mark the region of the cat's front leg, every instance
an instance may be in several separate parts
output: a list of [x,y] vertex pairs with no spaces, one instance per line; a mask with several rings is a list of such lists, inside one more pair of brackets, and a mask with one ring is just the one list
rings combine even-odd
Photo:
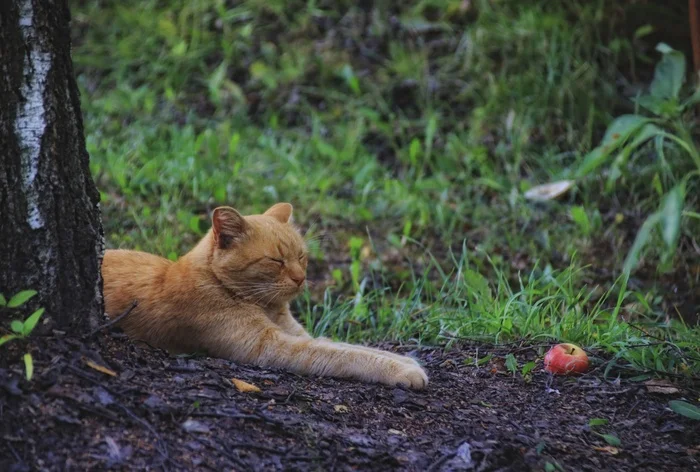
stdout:
[[[348,348],[361,350],[373,353],[377,355],[388,357],[399,362],[420,367],[417,361],[410,357],[397,354],[387,351],[360,345],[339,342],[335,342],[327,338],[315,338],[320,341],[324,341]],[[307,338],[312,337],[297,320],[293,316],[288,306],[286,306],[276,320],[276,324],[280,326],[286,333],[296,336]]]
[[408,356],[398,354],[388,351],[374,348],[362,345],[351,344],[349,343],[335,342],[327,338],[315,338],[317,339],[336,344],[341,345],[350,349],[356,349],[364,351],[373,353],[377,355],[385,356],[392,359],[405,364],[412,365],[420,367],[420,364],[414,359]]
[[285,369],[296,373],[356,379],[371,382],[377,382],[389,385],[402,385],[416,389],[421,389],[428,385],[428,379],[423,369],[416,365],[400,362],[387,356],[326,340],[293,336],[285,332],[262,313],[256,313],[252,310],[244,315],[238,314],[228,318],[233,321],[223,329],[219,327],[211,332],[207,339],[207,350],[213,355],[224,357],[240,362],[246,362],[265,367],[275,367]]

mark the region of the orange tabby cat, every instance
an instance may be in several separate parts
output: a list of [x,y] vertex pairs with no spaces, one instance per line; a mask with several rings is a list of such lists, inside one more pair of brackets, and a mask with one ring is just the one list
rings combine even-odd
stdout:
[[233,208],[221,207],[214,210],[212,228],[192,250],[176,262],[142,252],[123,250],[106,250],[102,269],[106,310],[111,318],[124,311],[136,300],[139,305],[119,323],[129,336],[173,352],[205,351],[211,355],[266,367],[277,367],[298,373],[350,378],[420,389],[427,385],[428,379],[422,368],[411,358],[371,348],[335,342],[322,338],[312,338],[291,315],[288,303],[303,290],[308,256],[303,239],[291,223],[292,205],[280,202],[261,215],[242,216]]

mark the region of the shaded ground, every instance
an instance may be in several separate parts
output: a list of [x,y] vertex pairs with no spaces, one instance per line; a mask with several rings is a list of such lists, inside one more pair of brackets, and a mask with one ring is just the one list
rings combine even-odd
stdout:
[[[329,379],[310,378],[247,367],[223,360],[203,358],[173,358],[160,351],[130,343],[119,333],[110,333],[85,341],[70,337],[36,338],[28,345],[14,343],[0,361],[0,471],[45,470],[160,469],[173,470],[617,470],[691,470],[700,466],[700,424],[674,414],[666,406],[669,399],[681,397],[687,390],[671,395],[650,394],[642,383],[606,381],[592,374],[578,379],[554,378],[542,371],[539,361],[530,379],[505,373],[501,358],[507,351],[472,347],[455,348],[448,352],[435,348],[392,348],[420,357],[432,379],[428,390],[421,392]],[[594,429],[619,436],[622,446],[611,448],[587,426],[590,418],[606,418],[610,423]],[[30,348],[36,360],[33,381],[24,381],[20,356]],[[232,377],[260,386],[261,393],[240,393],[231,382]],[[521,364],[537,357],[533,348],[511,349]],[[471,357],[483,358],[490,351],[494,359],[480,367],[463,363]]]

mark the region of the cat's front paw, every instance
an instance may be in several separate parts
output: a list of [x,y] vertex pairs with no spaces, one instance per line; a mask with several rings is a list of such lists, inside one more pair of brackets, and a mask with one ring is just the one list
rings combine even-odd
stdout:
[[387,383],[391,385],[401,385],[413,389],[420,390],[425,388],[428,384],[428,378],[426,373],[420,366],[414,365],[400,364]]

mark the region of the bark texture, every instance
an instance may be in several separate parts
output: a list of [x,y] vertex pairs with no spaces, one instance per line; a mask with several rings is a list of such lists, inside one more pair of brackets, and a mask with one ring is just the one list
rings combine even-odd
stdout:
[[74,78],[71,58],[70,15],[66,0],[1,0],[0,5],[0,292],[8,297],[21,290],[34,288],[40,294],[31,304],[46,307],[45,325],[62,329],[85,329],[95,324],[102,309],[100,266],[104,243],[99,208],[99,194],[91,177],[83,130],[78,88]]

